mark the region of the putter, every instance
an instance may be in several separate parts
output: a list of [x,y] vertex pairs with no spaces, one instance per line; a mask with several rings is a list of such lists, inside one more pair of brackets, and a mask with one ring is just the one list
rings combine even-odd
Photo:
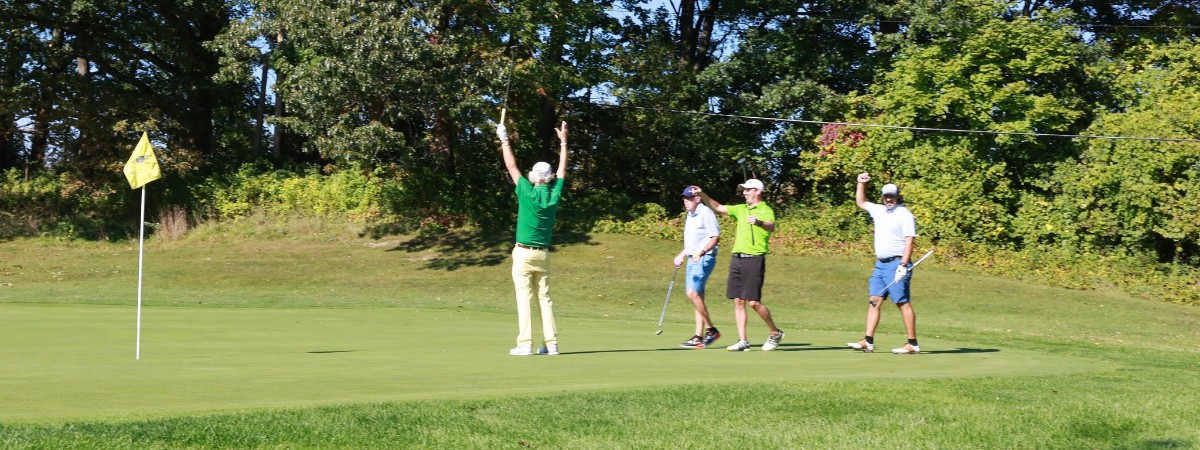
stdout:
[[[913,270],[927,258],[935,252],[931,249],[915,263],[913,265],[909,270],[909,274]],[[886,293],[889,288],[899,280],[894,280],[890,283],[889,283],[877,294],[874,296],[881,296]],[[875,304],[874,301],[868,300],[869,305],[874,308]],[[905,279],[908,275],[906,273]]]
[[661,327],[665,316],[665,313],[677,274],[680,266],[676,266],[673,273],[671,282],[670,282],[660,317],[658,324],[658,329],[655,333],[655,335],[660,335],[663,331]]

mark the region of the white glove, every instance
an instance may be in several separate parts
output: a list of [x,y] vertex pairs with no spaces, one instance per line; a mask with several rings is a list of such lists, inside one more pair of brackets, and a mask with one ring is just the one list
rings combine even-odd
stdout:
[[899,265],[896,270],[894,281],[895,282],[902,280],[908,274],[909,270],[906,265]]
[[498,124],[496,129],[498,138],[503,141],[507,141],[509,137],[506,127],[503,123]]

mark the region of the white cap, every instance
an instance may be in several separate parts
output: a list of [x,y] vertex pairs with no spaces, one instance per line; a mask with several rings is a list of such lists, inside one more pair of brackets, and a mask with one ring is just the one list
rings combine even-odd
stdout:
[[546,162],[537,162],[532,168],[531,173],[536,177],[540,177],[544,178],[551,177],[553,174],[551,166]]
[[881,191],[882,195],[897,195],[899,192],[898,186],[894,184],[887,184],[883,186]]
[[764,184],[760,180],[754,179],[749,179],[743,183],[738,185],[738,192],[747,189],[758,189],[761,191],[765,191]]

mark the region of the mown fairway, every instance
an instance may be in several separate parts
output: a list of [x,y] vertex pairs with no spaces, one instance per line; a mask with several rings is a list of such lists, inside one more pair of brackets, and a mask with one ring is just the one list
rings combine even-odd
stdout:
[[[725,259],[710,285],[709,303],[722,330],[721,349],[679,350],[674,345],[691,335],[691,312],[678,281],[661,337],[654,335],[677,244],[613,234],[571,238],[554,253],[552,290],[560,319],[562,356],[509,357],[515,327],[505,237],[336,239],[320,232],[264,239],[196,237],[185,242],[151,244],[147,249],[141,360],[134,360],[137,244],[69,244],[21,241],[0,244],[0,447],[193,447],[828,448],[1188,448],[1200,446],[1195,405],[1200,389],[1200,326],[1196,309],[1101,291],[1068,291],[946,271],[933,258],[921,267],[914,289],[924,355],[861,354],[843,348],[861,335],[869,257],[851,260],[778,256],[769,259],[766,301],[788,335],[779,352],[757,351],[767,332],[757,317],[751,319],[752,353],[729,353],[722,348],[737,339],[730,307],[723,294]],[[904,342],[898,313],[887,309],[877,341],[885,351]]]

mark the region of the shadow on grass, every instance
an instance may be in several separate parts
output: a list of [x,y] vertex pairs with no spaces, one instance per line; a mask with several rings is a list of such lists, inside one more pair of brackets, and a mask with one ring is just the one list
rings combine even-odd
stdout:
[[1185,440],[1171,439],[1152,439],[1140,441],[1137,445],[1130,448],[1145,449],[1172,449],[1195,448],[1195,446],[1193,442]]
[[782,343],[773,351],[816,351],[839,350],[849,350],[849,347],[839,346],[835,347],[825,346],[816,347],[808,343]]
[[999,349],[989,349],[967,348],[957,348],[959,349],[943,350],[922,351],[921,354],[963,354],[986,353],[990,353],[999,352]]
[[[774,351],[823,351],[827,350],[850,351],[857,351],[845,346],[813,346],[807,343],[783,343]],[[921,354],[963,354],[990,353],[999,352],[999,349],[960,348],[957,349],[922,351]],[[879,353],[890,353],[890,350],[884,349]]]
[[668,347],[666,348],[634,349],[612,349],[604,350],[582,351],[562,352],[561,355],[573,355],[592,354],[615,353],[646,352],[675,351],[693,351],[704,350],[702,349],[693,349],[674,347]]
[[[387,251],[400,251],[408,253],[435,252],[434,256],[426,260],[423,269],[452,271],[465,267],[484,267],[501,265],[509,259],[513,246],[513,230],[496,230],[470,231],[452,230],[440,232],[423,231],[406,241],[400,243]],[[592,243],[591,239],[586,233],[563,230],[555,231],[553,251],[560,246]]]

